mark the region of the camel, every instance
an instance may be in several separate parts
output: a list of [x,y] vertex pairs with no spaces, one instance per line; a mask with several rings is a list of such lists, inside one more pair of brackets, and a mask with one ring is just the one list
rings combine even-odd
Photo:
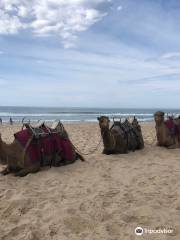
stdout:
[[[23,177],[30,173],[34,173],[38,172],[41,168],[42,167],[40,159],[34,163],[32,163],[28,154],[25,154],[25,149],[20,142],[16,139],[11,143],[9,144],[5,143],[2,139],[1,134],[0,136],[0,163],[4,165],[6,164],[7,166],[1,173],[4,175],[11,173],[14,173],[16,177],[17,176]],[[50,166],[51,164],[54,166],[61,166],[73,163],[78,159],[84,161],[84,159],[80,154],[76,152],[74,145],[72,144],[70,140],[69,140],[72,148],[72,159],[67,160],[62,157],[61,154],[57,153],[53,153],[45,158],[45,164],[42,166]],[[64,128],[62,130],[62,124],[57,124],[55,128],[57,131],[61,130],[66,139],[70,139],[69,138],[67,133]]]
[[123,125],[121,122],[114,122],[114,123],[110,129],[110,122],[109,118],[105,116],[102,116],[97,118],[98,119],[104,146],[103,154],[107,154],[107,155],[111,154],[115,154],[128,153],[129,149],[133,151],[137,149],[142,149],[144,146],[144,144],[140,127],[137,120],[136,121],[135,117],[131,125],[127,119]]
[[[157,140],[157,146],[162,146],[173,149],[174,148],[179,148],[180,146],[180,136],[178,132],[174,130],[180,127],[180,120],[179,118],[175,119],[171,117],[171,118],[167,121],[164,120],[164,112],[159,111],[154,114],[154,118],[156,126],[155,125],[156,130]],[[171,121],[171,124],[172,126],[168,128],[168,121],[169,121]]]

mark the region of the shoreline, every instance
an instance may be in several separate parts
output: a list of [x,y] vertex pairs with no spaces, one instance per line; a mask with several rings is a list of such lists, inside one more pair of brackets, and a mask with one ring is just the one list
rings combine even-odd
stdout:
[[[98,123],[97,119],[96,121],[60,121],[61,123],[65,125],[69,125],[70,123],[70,125],[85,124],[85,125],[92,124],[98,124]],[[11,126],[10,123],[6,122],[2,122],[4,123],[0,124],[0,128],[2,126],[10,126],[10,127],[23,125],[23,123],[19,122],[14,122]],[[154,121],[138,121],[140,125],[147,124],[154,124]],[[47,120],[43,121],[49,126],[55,121],[45,121]],[[37,121],[32,121],[31,124],[33,125],[35,125],[39,122]],[[111,119],[110,123],[112,124],[113,122]]]

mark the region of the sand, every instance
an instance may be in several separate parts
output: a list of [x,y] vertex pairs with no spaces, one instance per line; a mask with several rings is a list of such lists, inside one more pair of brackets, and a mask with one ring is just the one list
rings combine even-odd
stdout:
[[[58,168],[47,168],[35,174],[30,174],[23,178],[15,177],[12,175],[4,176],[0,176],[0,240],[7,240],[105,240],[164,239],[180,240],[180,149],[169,150],[155,146],[155,133],[153,124],[144,124],[142,128],[145,141],[145,147],[143,150],[120,155],[112,155],[108,156],[101,154],[103,148],[101,143],[100,148],[94,153],[86,157],[86,163],[78,161],[71,165]],[[100,135],[98,124],[69,124],[65,126],[74,144],[83,152],[87,152],[95,147],[99,141]],[[151,229],[162,228],[173,228],[174,232],[167,234],[145,234],[140,237],[135,235],[134,230],[137,226]],[[10,143],[13,139],[13,133],[20,129],[20,126],[0,126],[0,131],[4,140]]]

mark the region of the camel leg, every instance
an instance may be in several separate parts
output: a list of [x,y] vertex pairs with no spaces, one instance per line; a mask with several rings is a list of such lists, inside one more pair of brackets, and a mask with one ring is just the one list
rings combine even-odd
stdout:
[[108,153],[110,152],[104,149],[102,153],[108,155],[109,155],[112,153]]
[[17,167],[15,168],[16,167],[7,166],[5,169],[0,172],[1,174],[6,175],[12,173],[14,173],[21,170],[22,169]]
[[7,175],[11,173],[10,169],[7,167],[0,172],[2,175]]
[[102,153],[106,155],[110,155],[116,153],[112,150],[110,150],[104,149]]
[[23,177],[30,173],[36,173],[40,170],[40,166],[36,166],[29,168],[25,168],[15,173],[15,176]]
[[179,136],[176,136],[175,140],[176,148],[179,148],[180,147],[179,140]]
[[71,164],[73,164],[76,160],[77,159],[74,159],[70,160],[62,160],[58,166],[65,166]]
[[169,149],[176,149],[178,147],[176,146],[178,145],[174,144],[167,147]]

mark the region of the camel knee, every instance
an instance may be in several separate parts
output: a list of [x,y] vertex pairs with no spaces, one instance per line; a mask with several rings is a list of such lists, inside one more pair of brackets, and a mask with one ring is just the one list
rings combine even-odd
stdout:
[[35,167],[25,168],[15,173],[15,176],[23,177],[29,174],[30,173],[37,173],[40,169],[40,167],[38,166],[33,166]]
[[169,149],[176,149],[178,147],[176,146],[178,145],[174,144],[166,147]]
[[10,167],[7,167],[0,172],[2,175],[7,175],[11,173],[10,169],[8,168]]

